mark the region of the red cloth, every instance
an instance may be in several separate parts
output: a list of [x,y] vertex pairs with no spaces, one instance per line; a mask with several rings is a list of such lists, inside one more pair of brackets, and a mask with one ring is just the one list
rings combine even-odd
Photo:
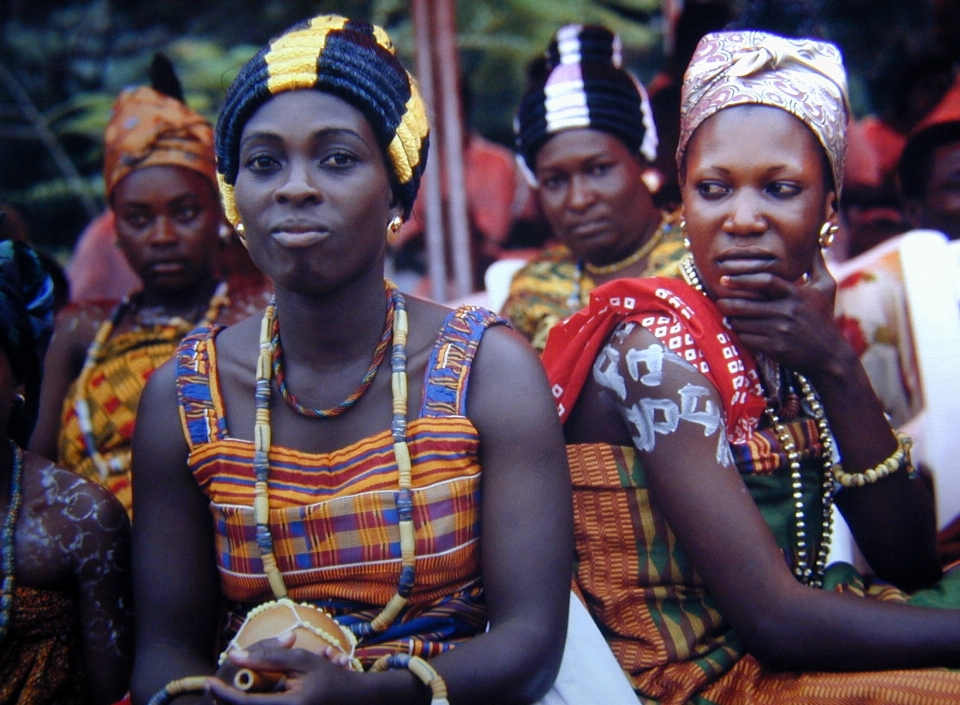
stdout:
[[71,259],[65,271],[70,282],[70,299],[74,302],[89,299],[120,300],[133,290],[143,287],[140,278],[132,269],[118,245],[113,212],[108,209],[90,222],[78,239]]
[[633,321],[652,331],[667,348],[698,368],[714,385],[723,399],[728,440],[734,443],[743,443],[758,425],[766,404],[758,373],[751,357],[740,353],[741,345],[735,333],[727,327],[713,303],[704,295],[681,280],[654,277],[615,280],[592,290],[588,306],[551,330],[543,355],[543,359],[562,421],[566,421],[593,367],[596,358],[616,326],[623,321]]

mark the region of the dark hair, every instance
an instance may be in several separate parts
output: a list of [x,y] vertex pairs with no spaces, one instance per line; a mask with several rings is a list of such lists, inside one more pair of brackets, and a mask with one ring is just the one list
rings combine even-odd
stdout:
[[730,30],[754,30],[767,32],[790,38],[822,38],[822,33],[819,26],[818,17],[820,4],[819,0],[750,0],[741,11],[738,17],[726,27]]
[[933,167],[933,153],[941,146],[960,141],[960,120],[936,124],[920,131],[910,138],[898,162],[897,173],[900,190],[905,198],[916,199],[923,199],[926,195]]
[[53,283],[34,252],[27,245],[15,240],[0,241],[0,347],[8,358],[14,378],[26,387],[26,404],[21,408],[15,409],[8,422],[7,434],[22,447],[28,443],[37,417],[43,358],[52,333],[53,313]]

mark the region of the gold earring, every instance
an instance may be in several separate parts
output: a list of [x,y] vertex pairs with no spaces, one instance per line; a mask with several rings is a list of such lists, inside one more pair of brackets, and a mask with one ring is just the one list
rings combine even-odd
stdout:
[[686,222],[685,218],[681,216],[679,223],[679,227],[683,235],[683,242],[685,249],[689,250],[691,244],[689,238],[686,234]]
[[389,223],[387,227],[387,245],[393,245],[397,238],[404,222],[402,218],[396,215]]
[[245,236],[245,228],[242,222],[235,225],[235,230],[236,234],[242,245],[246,248],[247,246],[247,242]]
[[833,243],[839,230],[839,226],[831,221],[826,221],[822,226],[819,232],[819,244],[822,250],[827,250]]

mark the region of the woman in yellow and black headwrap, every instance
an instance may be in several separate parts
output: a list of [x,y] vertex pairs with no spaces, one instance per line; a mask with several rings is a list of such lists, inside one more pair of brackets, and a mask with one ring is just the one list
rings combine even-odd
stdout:
[[104,176],[107,200],[115,216],[118,245],[144,285],[122,301],[87,301],[71,306],[60,315],[49,357],[39,423],[30,446],[36,451],[109,488],[129,511],[132,505],[130,481],[130,448],[140,393],[148,376],[173,353],[179,340],[200,322],[228,323],[245,315],[248,301],[231,293],[218,280],[215,267],[223,216],[218,202],[212,126],[178,99],[146,86],[123,92],[115,102],[105,136]]
[[[218,173],[227,216],[243,235],[254,263],[274,282],[275,299],[263,314],[229,328],[198,330],[182,343],[174,365],[164,366],[146,384],[134,444],[135,572],[138,642],[132,693],[141,702],[172,679],[217,671],[212,654],[225,648],[220,677],[226,680],[237,667],[285,676],[265,702],[428,702],[473,702],[528,703],[539,699],[554,682],[563,648],[571,562],[569,493],[560,432],[540,362],[532,350],[491,312],[466,306],[456,311],[402,295],[383,275],[386,239],[410,212],[427,154],[428,123],[416,83],[399,62],[389,38],[381,28],[335,16],[320,16],[292,27],[251,58],[230,87],[217,128]],[[279,639],[229,649],[241,623],[252,625],[273,601],[284,615],[291,599],[327,610],[353,642],[352,663],[375,673],[346,671],[324,657],[294,648],[281,625]],[[219,702],[243,702],[245,697],[218,678],[208,682]]]

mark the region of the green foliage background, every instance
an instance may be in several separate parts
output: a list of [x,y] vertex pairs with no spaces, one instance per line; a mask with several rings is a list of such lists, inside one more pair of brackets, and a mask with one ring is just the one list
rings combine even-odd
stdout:
[[[415,52],[409,5],[405,0],[304,1],[300,0],[88,0],[6,0],[0,6],[0,202],[10,202],[25,215],[35,242],[64,256],[91,215],[102,208],[102,136],[112,102],[123,86],[146,83],[146,69],[155,51],[164,51],[175,62],[191,106],[214,120],[225,89],[241,65],[266,40],[298,19],[322,12],[337,12],[383,25],[390,32],[405,63],[413,68]],[[605,24],[622,35],[627,62],[646,82],[663,62],[661,0],[458,0],[457,17],[461,66],[475,94],[472,122],[485,135],[509,144],[513,109],[522,92],[528,62],[543,51],[558,26],[572,22]],[[881,50],[899,33],[920,41],[929,22],[929,0],[829,0],[827,20],[847,54],[855,103],[864,112],[870,105],[867,88],[872,73],[882,66]],[[52,157],[53,142],[77,172],[72,179]],[[735,8],[744,0],[729,0]]]

